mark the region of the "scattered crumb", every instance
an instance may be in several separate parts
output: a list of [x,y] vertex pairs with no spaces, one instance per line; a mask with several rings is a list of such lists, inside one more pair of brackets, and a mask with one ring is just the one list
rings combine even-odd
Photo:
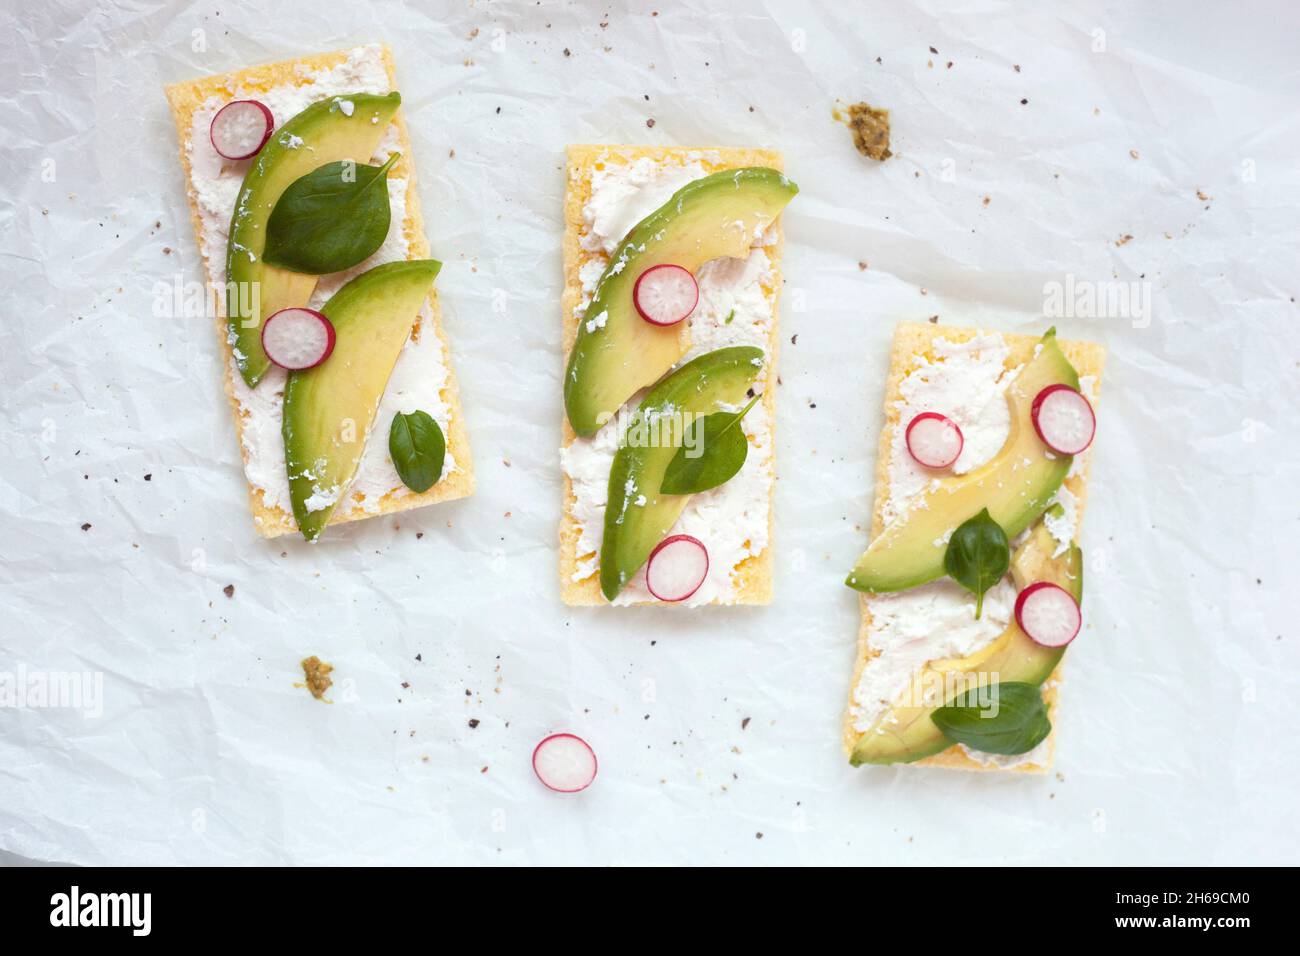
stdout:
[[1133,235],[1129,234],[1124,234],[1114,242],[1117,247],[1122,247],[1134,239]]
[[648,118],[646,121],[646,126],[649,128],[653,128],[655,125],[655,120],[652,118]]
[[869,265],[867,261],[858,261],[858,267],[860,271],[865,271],[868,269]]
[[229,598],[233,599],[235,591],[235,586],[232,584],[227,584],[223,589],[223,593]]
[[88,522],[81,524],[80,528],[83,532],[92,529],[92,524]]
[[1138,160],[1140,157],[1138,150],[1134,149],[1130,149],[1129,154],[1132,159]]
[[991,197],[985,195],[982,200],[982,205],[987,208],[991,202]]
[[333,665],[320,660],[317,656],[313,655],[301,661],[306,683],[294,685],[307,688],[315,699],[324,700],[324,695],[333,684],[330,674],[333,670]]
[[836,107],[832,114],[834,119],[847,125],[852,132],[855,148],[863,155],[877,161],[884,161],[893,155],[890,149],[890,115],[888,110],[876,108],[864,102],[849,105],[842,110]]
[[1210,201],[1213,197],[1209,196],[1202,189],[1197,189],[1196,194],[1197,198],[1202,201]]

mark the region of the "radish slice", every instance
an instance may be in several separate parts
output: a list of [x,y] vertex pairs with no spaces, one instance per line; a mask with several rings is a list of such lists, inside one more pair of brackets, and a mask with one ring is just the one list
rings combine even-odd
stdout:
[[1031,640],[1042,646],[1055,648],[1067,646],[1077,635],[1081,626],[1081,614],[1079,606],[1071,594],[1057,585],[1047,582],[1035,582],[1020,592],[1015,605],[1015,617],[1018,625]]
[[319,365],[329,357],[335,345],[335,330],[329,319],[319,311],[303,308],[288,308],[276,312],[266,319],[261,332],[262,347],[268,357],[274,364],[289,370],[304,370]]
[[1038,393],[1031,408],[1031,414],[1035,429],[1042,440],[1052,451],[1065,455],[1076,455],[1089,448],[1095,433],[1095,415],[1089,402],[1080,392],[1063,384],[1055,384],[1047,387]]
[[648,590],[656,599],[667,602],[679,602],[692,596],[704,582],[709,568],[708,552],[704,544],[692,536],[681,534],[667,537],[650,554],[647,564],[646,581]]
[[247,159],[258,153],[271,135],[274,128],[273,114],[266,106],[256,100],[239,100],[227,104],[216,113],[210,127],[210,140],[216,152],[226,159],[237,160]]
[[597,773],[597,761],[594,752],[585,740],[572,734],[560,733],[545,737],[535,748],[532,758],[533,767],[540,781],[550,789],[558,792],[569,793],[581,791],[592,783]]
[[917,462],[928,468],[946,468],[955,463],[962,451],[964,440],[960,427],[944,415],[932,412],[924,412],[915,416],[908,425],[905,435],[908,451]]
[[639,314],[649,323],[661,326],[669,326],[681,322],[693,312],[698,302],[699,293],[696,281],[690,271],[678,265],[662,264],[647,269],[638,277],[633,290],[634,303]]

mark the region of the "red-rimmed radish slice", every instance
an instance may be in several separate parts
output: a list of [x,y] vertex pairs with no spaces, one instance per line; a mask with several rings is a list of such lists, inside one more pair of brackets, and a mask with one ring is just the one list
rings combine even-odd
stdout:
[[270,109],[256,100],[238,100],[227,104],[216,113],[210,127],[210,140],[216,152],[226,159],[237,160],[247,159],[259,152],[274,130],[274,118]]
[[335,330],[329,319],[321,313],[307,308],[288,308],[276,312],[266,319],[261,332],[262,347],[268,357],[274,364],[289,370],[302,370],[311,368],[324,362],[331,354],[335,344]]
[[698,303],[699,291],[695,278],[690,271],[680,266],[671,264],[661,264],[647,269],[638,277],[633,290],[634,304],[642,318],[654,325],[669,326],[681,322],[693,312]]
[[1081,614],[1079,606],[1071,594],[1059,586],[1049,582],[1036,582],[1023,589],[1018,596],[1015,606],[1015,617],[1018,625],[1031,640],[1042,646],[1055,648],[1067,646],[1077,635],[1081,626]]
[[532,758],[533,767],[540,781],[550,789],[558,792],[571,793],[583,790],[592,783],[597,773],[597,761],[593,750],[581,737],[567,733],[558,733],[544,738],[535,748]]
[[1093,440],[1096,425],[1094,412],[1088,400],[1078,391],[1064,384],[1057,384],[1046,387],[1038,393],[1032,405],[1031,414],[1035,429],[1042,440],[1052,451],[1065,455],[1076,455],[1087,449]]
[[695,593],[706,579],[709,567],[709,559],[707,549],[703,543],[690,535],[678,534],[664,539],[651,553],[647,561],[646,584],[651,594],[660,601],[675,602],[685,600]]
[[908,425],[905,436],[908,451],[917,462],[928,468],[946,468],[955,463],[962,451],[964,440],[960,427],[944,415],[933,412],[924,412],[915,416]]

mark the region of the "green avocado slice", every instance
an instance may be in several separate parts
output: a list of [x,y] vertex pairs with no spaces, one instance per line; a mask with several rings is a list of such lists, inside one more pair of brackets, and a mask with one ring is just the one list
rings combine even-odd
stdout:
[[679,360],[687,349],[686,322],[664,328],[642,320],[633,302],[633,288],[639,276],[650,267],[666,263],[679,265],[694,273],[706,262],[722,257],[744,257],[756,240],[799,190],[779,171],[764,166],[721,171],[688,183],[662,206],[635,226],[615,251],[578,326],[565,374],[564,395],[567,417],[575,433],[585,436],[593,434],[637,391],[655,382]]
[[380,265],[352,279],[330,298],[321,311],[335,327],[335,347],[327,360],[315,368],[289,373],[285,387],[282,425],[292,508],[300,530],[308,540],[315,540],[324,529],[354,477],[387,383],[441,265],[435,260],[410,260]]
[[[1012,619],[1003,633],[984,649],[966,658],[929,662],[896,704],[859,738],[849,759],[853,765],[907,763],[941,752],[952,745],[929,716],[950,698],[946,688],[955,684],[957,692],[981,683],[1022,682],[1040,685],[1051,675],[1066,650],[1036,645]],[[1018,591],[1037,581],[1050,581],[1068,590],[1080,603],[1082,599],[1083,571],[1081,550],[1074,544],[1058,558],[1052,558],[1057,543],[1041,522],[1017,551],[1010,571]]]
[[[359,163],[369,162],[399,106],[401,94],[394,92],[385,95],[363,94],[330,97],[308,107],[279,127],[251,162],[238,195],[229,230],[226,292],[228,339],[235,352],[237,365],[246,383],[254,388],[271,365],[259,340],[264,319],[280,309],[306,306],[316,285],[317,277],[275,267],[262,262],[267,220],[284,190],[296,180],[325,164],[351,159]],[[350,113],[343,104],[351,103]]]
[[1040,391],[1051,384],[1065,384],[1077,390],[1079,377],[1057,343],[1054,329],[1045,334],[1034,358],[1029,361],[1005,391],[1011,414],[1010,432],[1000,452],[986,464],[966,474],[949,476],[931,483],[912,505],[873,540],[845,581],[848,586],[863,592],[894,592],[923,584],[943,576],[946,545],[953,529],[985,508],[1010,538],[1014,538],[1041,515],[1069,471],[1072,457],[1052,454],[1037,435],[1031,416],[1032,403]]
[[600,583],[605,597],[611,602],[646,560],[653,549],[669,533],[690,496],[663,494],[660,489],[665,471],[683,441],[685,428],[694,417],[741,406],[764,363],[764,352],[757,347],[739,346],[716,350],[697,357],[661,380],[647,395],[632,417],[611,467],[600,562]]

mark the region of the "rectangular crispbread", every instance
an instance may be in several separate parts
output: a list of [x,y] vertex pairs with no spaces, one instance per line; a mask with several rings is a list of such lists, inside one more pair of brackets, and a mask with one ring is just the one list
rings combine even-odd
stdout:
[[[726,169],[760,166],[783,169],[782,154],[764,149],[655,147],[622,145],[575,145],[568,147],[563,240],[564,288],[561,301],[565,363],[576,337],[583,291],[579,272],[585,263],[601,254],[583,248],[582,241],[588,230],[582,213],[591,193],[591,174],[606,162],[634,162],[639,159],[698,161],[709,174]],[[581,529],[572,516],[575,498],[570,479],[563,475],[564,508],[559,531],[559,570],[561,594],[564,603],[575,607],[608,604],[600,590],[598,570],[580,582],[573,579],[579,564],[594,555],[576,553]],[[778,341],[778,307],[782,282],[780,269],[783,244],[780,218],[776,219],[772,243],[764,247],[772,263],[770,278],[763,286],[772,311],[762,402],[773,424],[776,392]],[[738,565],[733,577],[736,605],[770,604],[773,578],[772,511],[769,491],[769,546]],[[566,418],[563,422],[563,443],[566,448],[576,438]],[[771,463],[775,477],[775,449]]]
[[[180,142],[179,156],[186,178],[188,199],[197,243],[204,262],[205,276],[217,289],[225,285],[225,262],[210,262],[203,241],[202,219],[192,178],[190,156],[186,147],[192,132],[193,116],[211,98],[255,97],[258,92],[284,85],[303,85],[306,73],[334,68],[347,59],[350,51],[340,50],[255,67],[168,86],[165,91]],[[441,344],[447,379],[441,395],[451,414],[446,436],[447,448],[457,466],[425,493],[386,494],[375,509],[363,509],[358,493],[340,504],[330,523],[335,524],[384,515],[470,495],[474,489],[473,465],[451,357],[442,329],[437,290],[431,292],[421,319],[417,319],[412,335],[434,334]],[[393,177],[406,179],[405,218],[400,226],[409,245],[408,258],[428,258],[429,250],[420,209],[411,145],[404,117],[400,109],[393,121],[397,129],[400,157],[390,172]],[[279,507],[265,503],[259,490],[250,483],[248,491],[255,527],[266,538],[297,531],[295,519]],[[242,455],[246,455],[243,442],[245,415],[233,391],[234,369],[224,313],[224,301],[220,301],[217,322],[225,389],[233,411]],[[382,54],[391,89],[397,87],[391,51],[383,45]],[[385,440],[377,431],[370,440]]]
[[[885,394],[885,421],[879,438],[875,480],[875,500],[870,538],[874,539],[884,529],[883,508],[889,497],[889,468],[892,443],[896,430],[907,424],[900,422],[901,383],[916,366],[915,356],[922,355],[933,360],[933,343],[940,338],[953,342],[963,342],[989,331],[980,329],[943,327],[926,323],[901,323],[896,327]],[[1050,768],[1055,749],[1055,711],[1061,673],[1060,666],[1044,685],[1044,697],[1054,727],[1048,739],[1046,764],[1022,763],[1009,768],[983,764],[971,758],[958,745],[916,762],[912,766],[932,766],[965,770],[1008,770],[1043,773]],[[1099,386],[1105,358],[1105,348],[1094,343],[1062,340],[1058,343],[1080,377],[1091,376]],[[864,593],[860,600],[861,614],[856,661],[849,693],[850,705],[864,666],[876,654],[869,642],[872,596]],[[1008,369],[1026,363],[1032,358],[1039,336],[1000,333],[1009,348]],[[1091,455],[1089,450],[1073,475],[1064,482],[1077,501],[1077,513],[1080,524],[1085,510]],[[846,709],[843,727],[843,740],[846,753],[850,753],[861,734],[854,729],[852,713]]]

